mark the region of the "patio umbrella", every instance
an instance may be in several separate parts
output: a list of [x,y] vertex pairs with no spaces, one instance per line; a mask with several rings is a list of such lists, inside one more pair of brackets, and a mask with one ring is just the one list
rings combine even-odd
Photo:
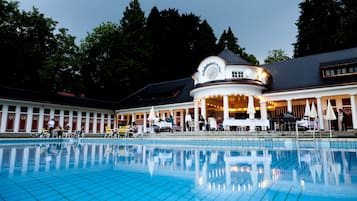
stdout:
[[313,138],[315,138],[315,129],[316,129],[315,127],[316,123],[317,113],[316,108],[314,103],[312,103],[311,109],[309,117],[314,119],[313,122],[314,123],[313,126],[314,126],[313,129]]
[[[247,112],[249,115],[250,120],[251,119],[254,119],[254,117],[254,115],[251,115],[249,114],[254,114],[256,112],[254,106],[254,99],[253,97],[249,97],[248,100],[248,105]],[[253,116],[252,118],[251,116],[252,116]]]
[[304,117],[309,117],[310,115],[310,111],[311,113],[308,99],[306,99],[306,103],[305,108]]
[[152,130],[152,123],[155,119],[156,118],[154,110],[154,107],[152,106],[150,111],[148,119],[149,121],[151,132]]
[[328,101],[327,108],[326,117],[325,117],[327,121],[328,119],[330,132],[330,137],[332,137],[331,122],[329,121],[334,120],[336,120],[336,116],[332,107],[329,98]]

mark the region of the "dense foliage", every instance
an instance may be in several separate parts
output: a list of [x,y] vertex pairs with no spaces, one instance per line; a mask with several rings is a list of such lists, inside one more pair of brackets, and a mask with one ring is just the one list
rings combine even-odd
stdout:
[[284,61],[290,59],[284,51],[280,49],[277,49],[269,51],[267,58],[264,61],[265,65],[266,64],[278,62]]
[[65,92],[78,95],[83,94],[88,97],[111,99],[120,99],[150,83],[189,77],[194,73],[200,61],[205,57],[218,54],[225,47],[221,44],[226,42],[232,50],[253,63],[258,63],[255,57],[246,53],[238,44],[238,40],[233,34],[230,28],[223,33],[218,44],[212,29],[206,20],[202,20],[194,14],[181,14],[175,9],[169,9],[160,11],[154,6],[146,18],[137,0],[132,0],[126,8],[119,23],[111,22],[104,23],[95,28],[81,42],[78,47],[75,43],[75,37],[67,33],[68,29],[56,27],[57,22],[50,18],[46,17],[35,8],[31,12],[20,11],[17,2],[0,0],[0,36],[1,66],[4,73],[0,73],[0,85],[52,92]]
[[299,19],[296,24],[298,29],[297,41],[294,45],[294,56],[297,57],[336,50],[349,48],[357,46],[357,0],[305,0],[299,4],[301,10]]

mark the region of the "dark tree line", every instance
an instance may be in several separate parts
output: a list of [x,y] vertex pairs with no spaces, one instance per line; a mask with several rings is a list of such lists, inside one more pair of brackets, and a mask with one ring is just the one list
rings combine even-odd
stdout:
[[218,43],[212,29],[206,20],[202,20],[194,14],[181,14],[175,9],[159,10],[154,6],[146,18],[138,0],[131,1],[124,11],[122,19],[118,23],[112,22],[104,23],[93,29],[81,43],[78,47],[75,43],[75,37],[69,34],[67,29],[61,28],[56,31],[57,22],[50,18],[46,17],[35,8],[31,12],[20,11],[17,2],[0,0],[0,38],[1,64],[4,73],[0,75],[0,85],[54,92],[62,91],[77,94],[84,94],[88,97],[111,99],[119,99],[150,83],[189,77],[194,73],[200,61],[205,57],[218,54],[224,47],[224,41],[231,50],[257,65],[257,59],[252,55],[246,54],[244,48],[239,47],[238,40],[233,34],[230,28],[224,31]]
[[[195,72],[199,62],[207,56],[216,55],[226,47],[247,60],[254,64],[259,64],[254,55],[246,53],[244,48],[239,46],[238,39],[233,33],[230,27],[223,31],[218,40],[208,22],[191,13],[181,14],[175,9],[158,10],[155,6],[146,17],[141,8],[138,0],[132,0],[124,11],[122,19],[118,22],[109,22],[101,24],[95,28],[81,41],[80,45],[76,45],[74,36],[68,34],[68,30],[64,28],[57,28],[57,22],[45,16],[35,8],[30,11],[20,11],[17,2],[0,0],[0,59],[1,64],[0,85],[9,86],[55,93],[60,91],[72,93],[78,95],[83,94],[87,97],[118,100],[148,84],[163,81],[189,77]],[[299,31],[295,48],[295,56],[301,56],[309,54],[357,46],[356,29],[356,0],[306,0],[300,4],[301,10],[301,15],[297,23]]]
[[296,24],[298,28],[297,42],[294,45],[294,56],[297,57],[342,49],[357,47],[357,0],[305,0],[299,4],[301,10],[299,19]]

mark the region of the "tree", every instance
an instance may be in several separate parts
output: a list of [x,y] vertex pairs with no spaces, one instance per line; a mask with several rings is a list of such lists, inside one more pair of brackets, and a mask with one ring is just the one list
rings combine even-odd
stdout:
[[264,61],[266,64],[271,63],[284,61],[290,59],[284,51],[280,49],[277,49],[269,51],[269,55],[268,56]]
[[75,43],[75,37],[67,33],[69,29],[59,28],[59,33],[55,35],[57,46],[56,50],[54,54],[50,56],[46,64],[41,68],[39,70],[40,75],[42,84],[52,86],[52,91],[62,91],[72,93],[81,94],[83,86],[81,85],[80,78],[79,48]]
[[199,41],[204,41],[199,38],[199,34],[200,18],[192,14],[179,14],[178,10],[174,9],[169,9],[160,11],[154,6],[149,15],[147,21],[147,26],[151,43],[153,46],[153,55],[150,68],[154,73],[151,77],[153,82],[157,82],[167,80],[177,79],[190,76],[199,63],[197,56],[202,48],[198,46]]
[[49,57],[55,52],[56,46],[56,40],[53,32],[57,23],[50,18],[47,18],[35,8],[28,12],[18,10],[18,3],[14,2],[9,2],[1,0],[0,3],[0,50],[2,53],[0,58],[3,66],[8,73],[2,73],[0,76],[0,83],[4,85],[9,85],[18,87],[34,89],[51,90],[49,86],[40,84],[39,79],[40,81],[39,69],[45,65]]
[[357,36],[356,38],[357,32],[357,1],[355,0],[341,0],[342,16],[341,23],[342,21],[342,31],[340,32],[341,36],[341,48],[346,49],[344,48],[348,48],[357,47]]
[[[128,94],[130,89],[130,80],[128,76],[128,68],[126,64],[128,59],[125,54],[127,51],[125,43],[125,39],[118,25],[108,22],[109,23],[104,23],[97,27],[90,33],[86,37],[82,43],[80,48],[81,60],[81,64],[80,73],[82,77],[82,82],[85,87],[83,92],[89,97],[102,98],[107,98],[109,99],[116,98],[115,95],[119,96]],[[115,91],[120,91],[120,93],[112,93]]]
[[123,36],[125,40],[125,46],[128,51],[123,52],[123,57],[126,57],[126,59],[122,61],[128,71],[129,83],[129,90],[133,91],[138,89],[144,86],[146,82],[145,76],[149,71],[147,64],[151,56],[152,49],[150,41],[148,39],[148,34],[146,26],[146,19],[144,13],[140,7],[138,0],[134,0],[129,3],[129,7],[126,8],[123,14],[123,17],[120,22],[121,31]]
[[253,64],[258,65],[259,65],[259,62],[254,55],[246,53],[245,50],[245,48],[241,48],[238,43],[238,38],[236,37],[235,36],[230,27],[228,27],[228,29],[223,31],[217,45],[217,53],[221,52],[224,48],[227,48],[233,52],[239,55],[246,60]]
[[305,0],[299,4],[300,9],[301,9],[299,18],[296,24],[298,28],[297,42],[294,45],[294,56],[297,57],[329,51],[333,51],[346,48],[357,47],[357,40],[355,36],[357,35],[357,2],[354,0]]

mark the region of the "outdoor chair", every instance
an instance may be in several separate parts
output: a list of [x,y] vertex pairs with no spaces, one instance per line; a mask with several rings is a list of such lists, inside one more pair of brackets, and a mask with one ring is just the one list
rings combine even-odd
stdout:
[[113,129],[112,130],[109,126],[105,126],[105,133],[104,137],[113,137],[114,134]]
[[40,134],[40,138],[49,138],[50,136],[49,130],[48,130],[44,128],[43,128],[41,133]]

